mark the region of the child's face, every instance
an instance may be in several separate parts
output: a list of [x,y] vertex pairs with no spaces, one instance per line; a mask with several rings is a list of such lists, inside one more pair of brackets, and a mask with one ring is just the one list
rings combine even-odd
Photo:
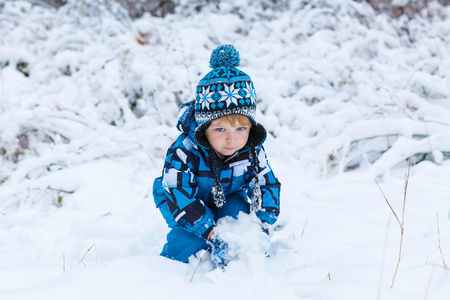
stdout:
[[228,156],[233,154],[237,151],[243,148],[247,143],[251,127],[251,123],[245,124],[230,124],[229,122],[219,119],[215,119],[211,124],[205,131],[207,138],[213,149],[218,153],[224,156]]

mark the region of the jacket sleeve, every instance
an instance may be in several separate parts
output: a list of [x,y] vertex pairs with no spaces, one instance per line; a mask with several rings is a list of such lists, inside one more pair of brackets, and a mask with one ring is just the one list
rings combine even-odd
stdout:
[[280,208],[280,191],[281,185],[270,166],[268,161],[263,146],[259,151],[258,155],[259,171],[257,175],[261,191],[262,202],[261,209],[255,213],[262,221],[271,224],[275,223],[279,214]]
[[210,209],[204,203],[201,199],[197,198],[198,189],[195,175],[195,171],[198,166],[198,161],[199,157],[192,152],[182,147],[174,147],[169,149],[166,158],[163,173],[163,178],[162,183],[167,199],[168,208],[174,220],[187,231],[193,233],[198,236],[202,236],[214,223],[214,217]]

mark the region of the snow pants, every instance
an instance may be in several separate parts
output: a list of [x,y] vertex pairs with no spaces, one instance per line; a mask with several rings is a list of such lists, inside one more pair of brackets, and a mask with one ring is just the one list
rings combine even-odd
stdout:
[[[202,249],[206,250],[209,246],[206,242],[205,238],[197,236],[185,230],[179,225],[175,225],[167,235],[167,242],[164,246],[161,255],[165,257],[187,263],[190,256],[195,254]],[[247,195],[244,190],[241,190],[228,196],[224,204],[221,208],[217,208],[212,209],[215,222],[224,217],[228,216],[236,219],[239,213],[242,212],[249,214],[250,210],[250,205],[248,201]]]

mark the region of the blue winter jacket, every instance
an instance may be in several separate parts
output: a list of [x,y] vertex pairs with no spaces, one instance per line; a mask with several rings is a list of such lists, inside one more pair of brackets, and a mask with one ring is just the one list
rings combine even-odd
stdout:
[[[214,224],[214,216],[210,208],[215,206],[211,190],[214,182],[214,178],[211,169],[211,157],[209,151],[195,142],[193,136],[196,124],[193,112],[193,101],[183,104],[180,110],[179,119],[177,127],[182,133],[168,150],[163,169],[162,176],[155,179],[153,189],[155,204],[160,210],[170,228],[178,224],[188,231],[200,236],[211,229]],[[237,155],[226,161],[216,158],[216,171],[219,177],[225,197],[230,195],[244,188],[251,200],[255,174],[254,161],[250,147],[245,146]],[[259,172],[258,176],[262,199],[261,209],[255,213],[262,221],[271,224],[275,222],[279,213],[280,203],[280,184],[273,172],[268,162],[262,145],[256,146],[257,161],[259,165]]]

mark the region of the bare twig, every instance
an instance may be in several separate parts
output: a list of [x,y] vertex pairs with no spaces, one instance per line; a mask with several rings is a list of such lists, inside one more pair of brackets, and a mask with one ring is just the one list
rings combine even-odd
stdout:
[[69,194],[73,194],[75,192],[73,191],[69,191],[61,189],[53,188],[51,186],[47,186],[48,191],[49,190],[56,191]]
[[197,265],[190,280],[190,282],[192,282],[198,268],[204,257],[209,250],[209,249],[210,248],[206,249],[203,255],[201,256]]
[[440,233],[439,224],[438,213],[436,212],[437,225],[438,239],[439,244],[437,245],[439,245],[439,249],[441,256],[443,264],[443,265],[445,272],[445,274],[448,268],[447,264],[446,263],[442,252],[440,240]]

